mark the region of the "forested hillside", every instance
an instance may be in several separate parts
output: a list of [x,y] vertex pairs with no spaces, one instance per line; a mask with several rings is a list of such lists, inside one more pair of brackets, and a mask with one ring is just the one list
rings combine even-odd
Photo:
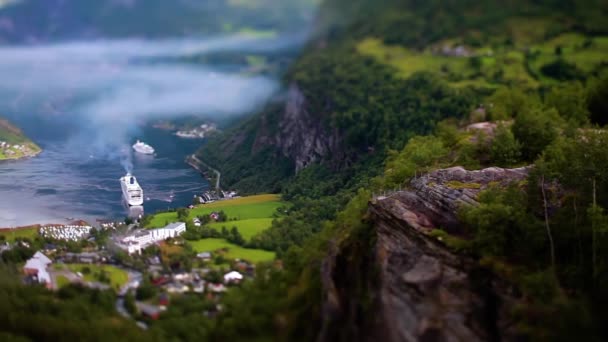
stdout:
[[[489,1],[448,1],[427,2],[386,0],[381,2],[355,1],[347,5],[337,1],[326,1],[320,12],[319,31],[306,52],[285,77],[285,83],[291,90],[284,100],[271,104],[258,116],[209,144],[200,153],[202,158],[224,171],[226,185],[252,191],[275,189],[280,181],[313,162],[320,162],[340,169],[372,154],[383,154],[390,148],[401,148],[411,135],[430,132],[437,121],[447,118],[461,118],[501,86],[513,86],[525,92],[542,92],[548,87],[564,81],[583,81],[604,75],[608,45],[605,1],[511,1],[504,3]],[[252,165],[265,169],[266,173],[248,171]]]
[[[198,155],[225,173],[224,184],[246,192],[279,191],[294,204],[288,216],[252,241],[259,247],[278,251],[286,270],[229,295],[226,312],[219,319],[213,336],[239,339],[229,332],[244,329],[257,336],[273,335],[286,340],[364,340],[390,337],[391,332],[408,328],[393,326],[379,318],[384,285],[393,271],[382,268],[389,261],[410,272],[413,260],[385,260],[391,236],[383,235],[387,225],[406,231],[415,247],[424,250],[428,238],[473,267],[479,278],[471,279],[472,295],[482,295],[482,318],[474,339],[568,340],[575,336],[597,341],[606,336],[603,305],[607,295],[601,284],[606,281],[605,250],[606,167],[605,160],[607,75],[608,5],[606,1],[328,1],[321,8],[318,34],[284,78],[288,90],[283,99],[271,103],[264,111],[208,143]],[[456,221],[449,229],[438,224],[420,232],[404,223],[388,222],[380,215],[375,194],[399,190],[404,198],[415,197],[414,180],[430,171],[457,166],[472,170],[488,167],[526,167],[527,179],[511,184],[491,181],[484,183],[450,180],[442,184],[428,183],[424,191],[436,191],[447,196],[465,192],[475,194],[474,204],[449,213]],[[401,312],[390,311],[390,317],[410,317],[413,303],[397,295],[391,299],[405,302]],[[449,334],[423,313],[430,334]],[[266,319],[257,318],[260,329],[245,317],[261,310],[267,313]],[[273,298],[262,303],[249,298]],[[414,217],[423,215],[410,208]]]

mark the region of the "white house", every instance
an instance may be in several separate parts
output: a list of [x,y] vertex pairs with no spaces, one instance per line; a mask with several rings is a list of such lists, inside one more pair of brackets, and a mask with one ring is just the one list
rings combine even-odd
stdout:
[[23,268],[25,274],[29,276],[35,276],[39,283],[44,284],[49,288],[51,287],[52,283],[50,275],[47,269],[52,262],[49,258],[39,251],[34,254],[34,256],[27,261]]
[[224,275],[224,282],[227,283],[236,283],[240,282],[243,278],[243,275],[236,271],[232,271]]

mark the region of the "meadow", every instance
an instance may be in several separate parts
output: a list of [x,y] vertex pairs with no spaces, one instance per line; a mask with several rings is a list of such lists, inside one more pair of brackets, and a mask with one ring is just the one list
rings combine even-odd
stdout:
[[38,236],[38,232],[39,226],[32,226],[30,227],[21,228],[13,229],[6,229],[0,230],[0,236],[4,237],[5,241],[13,242],[19,238],[25,238],[33,240],[34,238]]
[[[58,265],[59,270],[62,266],[75,273],[79,272],[83,275],[83,279],[88,282],[99,282],[99,277],[102,271],[105,271],[110,281],[109,285],[113,288],[117,289],[128,282],[128,273],[121,269],[114,266],[108,265],[79,264],[67,264],[65,265]],[[84,268],[88,268],[91,272],[83,272]]]
[[275,257],[275,253],[267,251],[255,249],[247,249],[230,243],[223,239],[210,238],[196,241],[189,243],[196,252],[214,252],[216,256],[218,253],[229,259],[237,259],[246,260],[253,263],[256,263],[268,261],[272,261]]
[[575,33],[564,33],[547,40],[536,37],[535,42],[528,40],[515,41],[515,46],[497,46],[467,47],[468,56],[447,56],[437,52],[444,46],[456,46],[461,44],[457,41],[444,40],[423,50],[415,50],[396,45],[389,45],[376,38],[365,38],[355,46],[358,53],[395,68],[399,77],[408,78],[417,72],[428,71],[443,74],[453,86],[471,86],[487,88],[494,88],[503,83],[515,84],[527,88],[538,88],[541,82],[556,82],[542,73],[542,67],[559,59],[570,63],[586,73],[590,73],[608,61],[608,37],[588,37]]
[[[189,218],[190,220],[198,216],[208,215],[214,212],[224,211],[230,220],[235,220],[268,219],[273,217],[277,209],[285,205],[280,199],[279,195],[270,195],[259,195],[239,198],[200,205],[189,211]],[[177,212],[169,212],[167,213],[160,213],[153,216],[146,228],[156,228],[163,227],[168,223],[177,221]],[[234,222],[229,223],[234,225]]]
[[237,228],[245,240],[249,241],[254,236],[258,234],[271,227],[273,219],[271,218],[261,218],[259,219],[250,219],[233,221],[221,222],[217,222],[209,224],[208,227],[213,228],[219,231],[225,226],[229,231],[233,227]]

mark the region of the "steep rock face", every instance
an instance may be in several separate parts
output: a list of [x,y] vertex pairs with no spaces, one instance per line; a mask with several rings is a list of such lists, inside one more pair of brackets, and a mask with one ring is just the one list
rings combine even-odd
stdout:
[[[368,214],[374,243],[364,256],[358,255],[349,247],[334,251],[322,271],[323,286],[327,294],[324,309],[324,323],[319,340],[324,341],[343,339],[366,341],[509,341],[519,339],[510,314],[518,300],[513,288],[474,260],[451,251],[437,239],[427,234],[431,228],[445,226],[457,227],[456,210],[463,202],[475,206],[478,192],[491,184],[517,182],[525,178],[529,170],[492,168],[478,171],[468,171],[457,167],[432,172],[412,181],[410,190],[395,193],[389,196],[376,198],[370,203]],[[341,268],[346,266],[339,260],[360,260],[354,267],[367,279],[350,279],[352,272]],[[361,289],[353,289],[351,284],[367,284],[366,296],[372,303],[364,308],[360,304]]]
[[[262,119],[263,124],[260,130],[264,134],[258,134],[254,146],[275,145],[284,156],[294,160],[296,172],[315,162],[321,161],[331,155],[339,160],[341,152],[340,143],[340,137],[337,131],[328,129],[316,116],[309,112],[306,99],[297,85],[292,83],[289,89],[284,110],[276,123],[268,122],[267,118]],[[271,124],[276,124],[278,129],[274,136],[267,135],[272,131],[264,128]]]

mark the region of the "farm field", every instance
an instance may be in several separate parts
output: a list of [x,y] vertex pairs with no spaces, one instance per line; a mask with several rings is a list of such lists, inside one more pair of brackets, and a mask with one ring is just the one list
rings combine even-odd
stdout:
[[467,47],[467,54],[460,56],[447,56],[437,52],[444,46],[458,46],[462,42],[454,41],[443,41],[423,50],[413,50],[397,45],[389,45],[376,38],[365,38],[357,44],[357,52],[394,68],[400,77],[407,78],[420,71],[430,71],[441,74],[454,86],[470,86],[486,88],[494,88],[506,82],[528,88],[538,88],[541,82],[558,82],[543,73],[543,67],[557,61],[564,61],[587,73],[597,70],[608,61],[608,36],[587,37],[577,33],[564,33],[545,41],[537,37],[534,42],[523,41],[513,46],[498,46]]
[[249,241],[254,236],[271,227],[273,219],[271,218],[263,218],[259,219],[252,219],[233,221],[211,223],[207,226],[215,229],[218,231],[220,231],[222,227],[226,227],[229,231],[232,227],[236,227],[245,240]]
[[[99,282],[99,276],[103,270],[106,272],[110,280],[109,284],[112,288],[116,289],[125,284],[128,280],[128,273],[122,269],[109,265],[101,265],[79,264],[67,264],[62,266],[75,273],[79,272],[83,274],[83,279],[88,282]],[[87,275],[83,270],[88,267],[90,271]],[[57,268],[61,268],[61,265],[57,265]]]
[[[229,219],[243,220],[258,219],[267,219],[272,218],[277,209],[286,204],[280,201],[279,195],[262,195],[252,196],[217,202],[201,205],[189,211],[189,219],[219,211],[224,211],[227,215]],[[149,228],[156,228],[163,227],[168,223],[177,221],[177,213],[173,212],[163,213],[154,215],[150,222],[146,227]]]
[[29,227],[14,229],[6,229],[0,230],[0,236],[4,237],[6,241],[12,242],[19,238],[23,238],[34,239],[38,234],[38,226],[33,226]]
[[255,249],[247,249],[230,243],[223,239],[209,238],[211,239],[204,239],[196,241],[192,241],[188,242],[196,252],[213,252],[217,255],[217,251],[223,249],[227,249],[223,256],[229,259],[237,259],[246,260],[255,263],[274,260],[276,253],[267,251]]

